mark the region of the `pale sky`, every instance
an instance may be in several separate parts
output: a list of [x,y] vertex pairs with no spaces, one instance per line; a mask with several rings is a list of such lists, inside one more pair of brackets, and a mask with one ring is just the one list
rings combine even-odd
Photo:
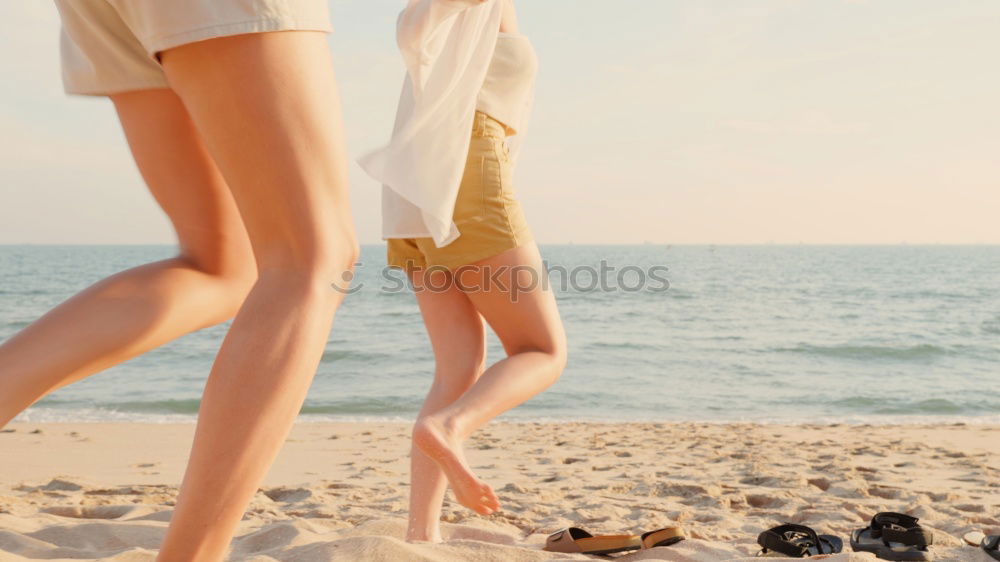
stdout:
[[[1000,2],[989,0],[710,0],[519,0],[522,29],[534,39],[542,63],[534,119],[517,176],[518,190],[537,238],[544,243],[1000,243],[1000,32]],[[170,228],[143,187],[107,99],[68,97],[62,93],[58,57],[58,16],[52,3],[39,0],[19,0],[0,3],[0,243],[172,243]],[[330,0],[337,30],[330,39],[342,88],[350,152],[353,158],[387,140],[403,73],[395,48],[392,28],[402,0]],[[352,192],[356,222],[363,243],[379,241],[379,189],[351,163]]]

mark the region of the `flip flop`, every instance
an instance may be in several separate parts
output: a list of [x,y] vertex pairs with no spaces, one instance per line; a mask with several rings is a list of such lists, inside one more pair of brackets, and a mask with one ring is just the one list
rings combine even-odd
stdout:
[[682,527],[666,527],[660,529],[643,533],[640,538],[642,549],[650,549],[658,547],[664,547],[672,545],[684,540],[686,536]]
[[641,539],[638,535],[607,535],[595,536],[581,528],[571,527],[555,532],[547,538],[546,544],[543,550],[552,552],[569,553],[577,553],[601,555],[641,549],[643,545]]
[[757,542],[763,548],[757,556],[764,557],[783,557],[802,558],[814,555],[840,553],[843,548],[843,542],[840,538],[830,535],[820,535],[808,526],[787,523],[762,532],[758,537]]
[[994,535],[988,536],[983,533],[978,531],[974,531],[966,534],[963,538],[970,545],[979,547],[989,556],[996,560],[1000,560],[1000,535]]
[[904,514],[892,512],[883,512],[875,515],[869,526],[863,529],[856,529],[851,535],[851,546],[854,551],[871,552],[881,559],[895,561],[933,561],[933,555],[927,549],[933,542],[933,536],[931,532],[918,525],[918,518]]

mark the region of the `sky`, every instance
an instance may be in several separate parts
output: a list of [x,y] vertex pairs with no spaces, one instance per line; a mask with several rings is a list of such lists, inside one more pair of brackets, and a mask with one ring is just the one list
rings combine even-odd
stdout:
[[[516,176],[516,188],[538,241],[545,243],[799,243],[842,244],[1000,243],[1000,75],[996,69],[1000,46],[1000,3],[986,0],[626,0],[518,0],[522,31],[533,39],[541,61],[535,112]],[[0,4],[0,244],[45,243],[172,243],[171,228],[141,184],[108,99],[65,96],[60,83],[57,12],[51,2],[27,0]],[[392,30],[402,0],[330,0],[336,31],[329,37],[342,92],[351,158],[387,141],[403,76]],[[351,162],[352,200],[360,239],[366,244],[380,241],[379,188]]]

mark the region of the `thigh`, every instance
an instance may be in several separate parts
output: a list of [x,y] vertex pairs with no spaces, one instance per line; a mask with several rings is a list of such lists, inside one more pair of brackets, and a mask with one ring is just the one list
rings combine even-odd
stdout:
[[565,348],[565,334],[553,292],[548,283],[544,267],[537,245],[530,243],[456,270],[457,284],[462,287],[472,304],[496,333],[509,355],[527,351],[541,351],[549,353],[563,353]]
[[468,297],[455,286],[451,278],[451,273],[442,269],[435,268],[417,270],[411,274],[411,280],[437,363],[439,375],[452,372],[465,378],[471,370],[477,375],[482,371],[486,357],[485,330],[481,316]]
[[266,260],[270,265],[296,264],[332,258],[333,248],[324,244],[334,239],[353,249],[354,242],[349,213],[345,154],[338,94],[330,55],[324,33],[294,31],[240,35],[188,44],[162,52],[161,57],[169,81],[184,102],[233,193],[259,262]]
[[230,191],[205,147],[180,99],[169,88],[135,91],[111,96],[138,168],[153,196],[169,218],[177,234],[182,254],[196,262],[199,267],[210,272],[217,272],[253,268],[253,260],[245,229]]

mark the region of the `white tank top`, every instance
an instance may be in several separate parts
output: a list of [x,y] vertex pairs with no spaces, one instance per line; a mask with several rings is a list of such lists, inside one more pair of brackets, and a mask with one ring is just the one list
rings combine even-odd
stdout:
[[496,47],[483,85],[478,96],[476,108],[505,125],[509,136],[523,129],[524,122],[528,117],[526,113],[538,68],[538,59],[531,42],[526,36],[501,32],[498,37]]

